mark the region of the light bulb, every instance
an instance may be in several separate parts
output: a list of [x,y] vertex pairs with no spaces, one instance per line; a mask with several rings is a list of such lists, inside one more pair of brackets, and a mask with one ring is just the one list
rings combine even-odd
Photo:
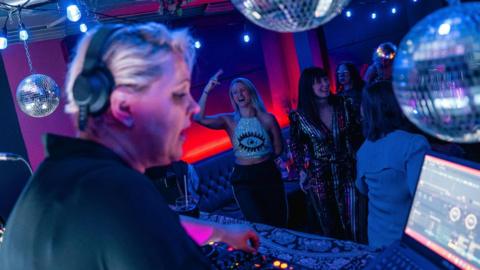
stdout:
[[195,41],[194,46],[196,49],[202,48],[201,47],[202,45],[200,41]]
[[77,5],[71,4],[73,5],[70,5],[66,8],[66,12],[68,20],[75,22],[79,21],[81,17],[81,13]]
[[19,32],[19,39],[23,41],[24,41],[28,40],[29,36],[28,32],[26,32],[28,31],[22,28]]
[[0,36],[0,50],[2,50],[6,48],[7,48],[8,44],[8,41],[6,37],[4,36]]
[[86,24],[84,23],[80,24],[79,27],[80,31],[84,33],[88,31],[88,28]]
[[451,25],[448,23],[444,23],[440,25],[438,29],[438,34],[441,35],[447,35],[449,34],[451,29]]

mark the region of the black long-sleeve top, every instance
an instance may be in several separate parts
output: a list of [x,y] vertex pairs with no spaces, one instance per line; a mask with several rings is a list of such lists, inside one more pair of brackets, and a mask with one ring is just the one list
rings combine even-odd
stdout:
[[131,168],[109,149],[91,141],[48,135],[46,139],[47,156],[28,183],[8,220],[3,242],[0,246],[0,269],[57,270],[113,269],[117,270],[138,269],[211,269],[210,264],[199,248],[181,227],[178,216],[170,210],[159,193],[147,177]]

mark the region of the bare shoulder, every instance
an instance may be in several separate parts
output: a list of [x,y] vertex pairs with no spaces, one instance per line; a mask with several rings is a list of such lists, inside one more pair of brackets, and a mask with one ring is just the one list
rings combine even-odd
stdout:
[[235,126],[235,122],[234,115],[233,113],[223,113],[222,115],[221,113],[221,117],[228,127],[230,128]]
[[226,121],[234,121],[234,114],[232,113],[224,113],[219,116],[224,119]]
[[271,113],[265,112],[267,113],[259,113],[257,116],[260,120],[263,123],[269,126],[275,125],[277,122],[277,120],[275,116]]

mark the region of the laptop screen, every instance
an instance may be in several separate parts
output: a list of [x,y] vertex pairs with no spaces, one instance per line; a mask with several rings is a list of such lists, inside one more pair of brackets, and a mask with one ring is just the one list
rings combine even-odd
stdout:
[[405,234],[458,267],[464,269],[480,269],[480,171],[477,165],[467,165],[438,157],[432,154],[426,154],[422,167],[416,191],[405,230]]

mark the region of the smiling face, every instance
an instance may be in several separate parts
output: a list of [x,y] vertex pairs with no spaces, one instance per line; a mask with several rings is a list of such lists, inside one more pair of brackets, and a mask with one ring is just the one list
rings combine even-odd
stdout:
[[132,114],[135,120],[134,130],[135,129],[139,145],[145,142],[145,158],[153,165],[165,165],[181,158],[182,152],[182,146],[186,138],[185,131],[190,125],[192,115],[199,112],[199,106],[192,97],[190,91],[190,71],[185,61],[179,55],[171,55],[169,60],[165,62],[165,65],[162,76],[155,80],[143,91],[138,96],[136,103],[132,109]]
[[240,82],[237,82],[232,85],[230,92],[230,94],[232,98],[236,105],[240,108],[245,107],[249,107],[247,106],[251,105],[252,99],[250,92],[247,86]]
[[327,98],[330,94],[330,83],[328,77],[322,77],[318,79],[315,79],[313,85],[312,84],[313,92],[317,98]]

